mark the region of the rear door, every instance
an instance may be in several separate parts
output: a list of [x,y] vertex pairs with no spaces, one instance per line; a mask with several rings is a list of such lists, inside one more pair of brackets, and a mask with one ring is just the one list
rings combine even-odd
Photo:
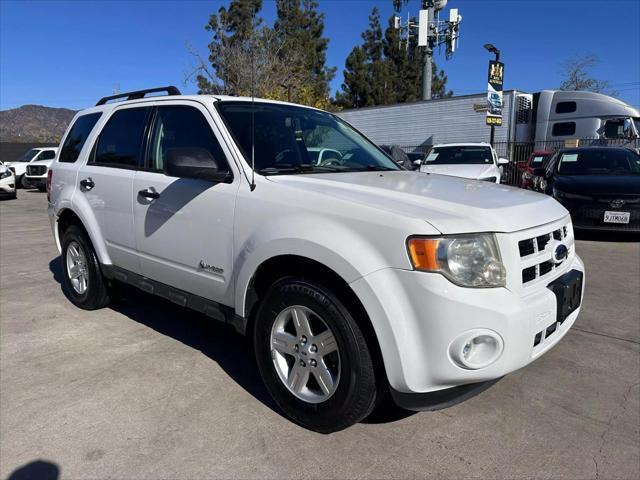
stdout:
[[132,190],[135,171],[142,163],[148,121],[153,107],[126,106],[114,110],[102,129],[96,141],[87,163],[80,171],[78,177],[78,190],[76,194],[85,196],[100,226],[107,250],[113,264],[136,273],[140,273],[140,265],[136,251],[132,205],[133,199]]
[[72,198],[73,189],[75,189],[77,173],[79,165],[82,164],[93,144],[94,128],[102,116],[103,112],[93,112],[77,116],[74,121],[63,140],[57,162],[51,166],[54,173],[52,179],[51,202],[55,204],[59,195],[62,194],[62,198]]
[[[180,103],[158,102],[149,141],[146,168],[136,173],[133,186],[136,241],[143,274],[147,277],[224,304],[230,304],[231,300],[233,228],[235,200],[240,178],[231,168],[230,154],[209,112],[198,102]],[[215,183],[204,179],[171,177],[164,174],[165,161],[168,156],[184,150],[207,150],[218,165],[219,170],[228,169],[232,174],[227,182]]]

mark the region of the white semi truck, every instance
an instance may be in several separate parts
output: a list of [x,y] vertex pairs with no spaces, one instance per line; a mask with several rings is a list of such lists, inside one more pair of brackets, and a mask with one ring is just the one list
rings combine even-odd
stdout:
[[[640,130],[640,111],[613,97],[590,92],[547,90],[536,93],[527,93],[516,90],[504,91],[503,125],[495,128],[495,143],[528,143],[537,148],[556,142],[561,145],[567,140],[577,139],[608,140],[614,139],[618,142],[625,139],[637,142]],[[350,123],[375,142],[382,145],[400,145],[409,151],[442,143],[463,142],[487,142],[490,138],[490,127],[485,124],[486,110],[486,93],[342,111],[338,115]],[[511,150],[500,153],[511,155]]]

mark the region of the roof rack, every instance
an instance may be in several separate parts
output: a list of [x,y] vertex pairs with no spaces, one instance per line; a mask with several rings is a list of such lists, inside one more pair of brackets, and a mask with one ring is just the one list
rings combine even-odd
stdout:
[[167,92],[167,96],[181,95],[181,93],[176,86],[167,86],[165,87],[161,87],[149,89],[135,91],[122,93],[116,95],[108,96],[101,98],[96,104],[96,106],[105,105],[108,101],[127,97],[126,100],[132,100],[144,98],[147,94],[151,93],[160,92]]

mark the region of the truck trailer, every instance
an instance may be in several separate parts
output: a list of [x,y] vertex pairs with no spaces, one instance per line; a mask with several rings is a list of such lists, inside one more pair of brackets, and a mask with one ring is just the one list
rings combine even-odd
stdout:
[[[609,96],[592,92],[549,90],[533,93],[527,93],[516,90],[508,90],[504,92],[502,126],[495,127],[494,143],[508,146],[502,154],[511,158],[525,146],[541,149],[554,144],[560,146],[571,140],[585,140],[603,142],[614,140],[618,142],[626,140],[636,143],[640,133],[640,111],[619,100]],[[399,145],[407,151],[426,150],[434,144],[458,142],[488,142],[490,138],[490,127],[485,124],[487,108],[487,93],[477,94],[341,111],[337,114],[380,145]]]

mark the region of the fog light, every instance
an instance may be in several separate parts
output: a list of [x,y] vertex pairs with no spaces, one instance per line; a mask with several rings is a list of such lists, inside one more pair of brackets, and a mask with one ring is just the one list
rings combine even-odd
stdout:
[[496,333],[489,330],[479,329],[466,332],[455,340],[450,346],[449,353],[453,361],[461,367],[469,369],[479,369],[487,367],[496,361],[501,355],[503,348],[503,342],[500,336]]

